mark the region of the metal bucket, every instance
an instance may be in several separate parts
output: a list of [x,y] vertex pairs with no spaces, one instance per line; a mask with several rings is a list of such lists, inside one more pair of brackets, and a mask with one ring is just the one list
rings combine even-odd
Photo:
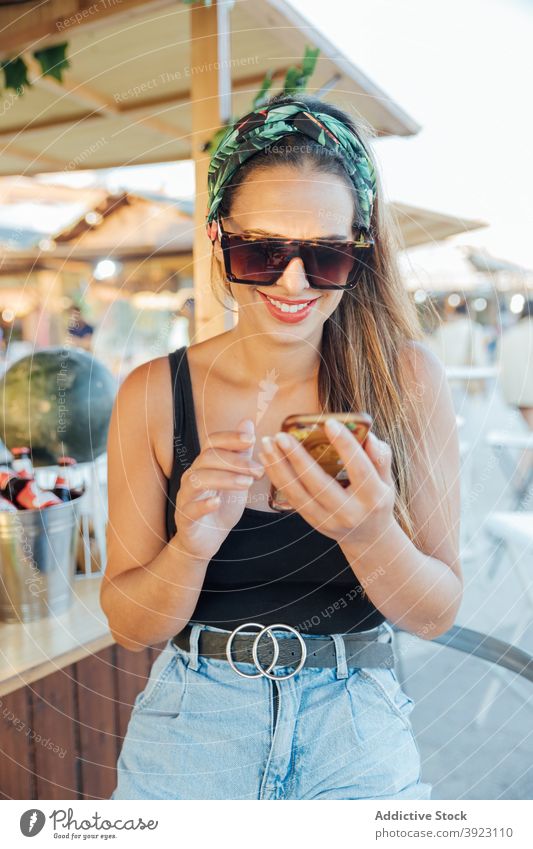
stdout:
[[84,495],[74,500],[42,509],[19,510],[15,513],[0,511],[0,621],[11,623],[31,621],[65,612],[72,603],[72,591],[74,579],[79,507]]

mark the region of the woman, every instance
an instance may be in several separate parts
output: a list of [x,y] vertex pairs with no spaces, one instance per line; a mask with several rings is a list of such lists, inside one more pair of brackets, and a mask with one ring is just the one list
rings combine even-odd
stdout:
[[[101,600],[116,642],[134,651],[166,640],[143,692],[136,699],[119,759],[115,799],[412,799],[429,798],[431,786],[420,781],[420,757],[408,717],[414,702],[401,690],[394,668],[391,622],[428,640],[450,629],[460,602],[462,583],[458,558],[458,442],[449,392],[438,360],[416,341],[420,333],[394,266],[380,190],[363,129],[337,108],[314,99],[277,97],[227,131],[210,164],[207,223],[219,280],[238,306],[239,322],[232,330],[135,369],[120,388],[110,427],[108,562]],[[371,414],[374,430],[362,449],[346,427],[328,427],[328,435],[346,465],[351,486],[346,489],[326,474],[294,439],[271,439],[289,413],[354,410]],[[269,509],[268,493],[271,482],[283,492],[294,511],[281,513]]]

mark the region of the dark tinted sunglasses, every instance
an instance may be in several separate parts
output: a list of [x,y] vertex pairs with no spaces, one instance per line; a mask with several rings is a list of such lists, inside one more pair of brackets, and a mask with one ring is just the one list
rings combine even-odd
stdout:
[[363,230],[356,240],[330,240],[324,239],[298,240],[229,233],[224,231],[219,218],[218,228],[227,278],[230,282],[260,285],[275,285],[292,259],[298,257],[302,259],[310,286],[319,289],[354,289],[362,273],[368,266],[372,256],[373,242]]

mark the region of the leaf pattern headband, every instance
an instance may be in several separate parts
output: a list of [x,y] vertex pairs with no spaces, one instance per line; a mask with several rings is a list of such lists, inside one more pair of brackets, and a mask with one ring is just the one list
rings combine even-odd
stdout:
[[216,238],[218,228],[216,217],[225,189],[240,166],[253,155],[288,134],[296,132],[307,136],[330,150],[341,154],[346,169],[356,189],[364,229],[369,231],[376,190],[376,179],[374,167],[361,141],[346,125],[330,115],[323,112],[312,110],[303,102],[294,101],[289,104],[278,104],[251,112],[244,116],[225,133],[214,152],[208,170],[208,201],[206,213],[206,228],[211,241]]

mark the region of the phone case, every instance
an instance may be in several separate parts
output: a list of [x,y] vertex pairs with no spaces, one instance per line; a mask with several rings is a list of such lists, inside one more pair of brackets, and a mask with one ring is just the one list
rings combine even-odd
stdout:
[[[289,433],[301,442],[314,459],[320,464],[323,469],[345,487],[349,485],[349,480],[346,470],[340,457],[328,438],[322,426],[327,418],[334,418],[344,423],[362,445],[363,445],[373,421],[367,413],[340,413],[320,415],[308,414],[292,415],[286,418],[282,424],[281,430]],[[277,491],[272,483],[269,494],[269,504],[271,508],[280,511],[293,511],[292,506],[287,502],[282,493]]]

